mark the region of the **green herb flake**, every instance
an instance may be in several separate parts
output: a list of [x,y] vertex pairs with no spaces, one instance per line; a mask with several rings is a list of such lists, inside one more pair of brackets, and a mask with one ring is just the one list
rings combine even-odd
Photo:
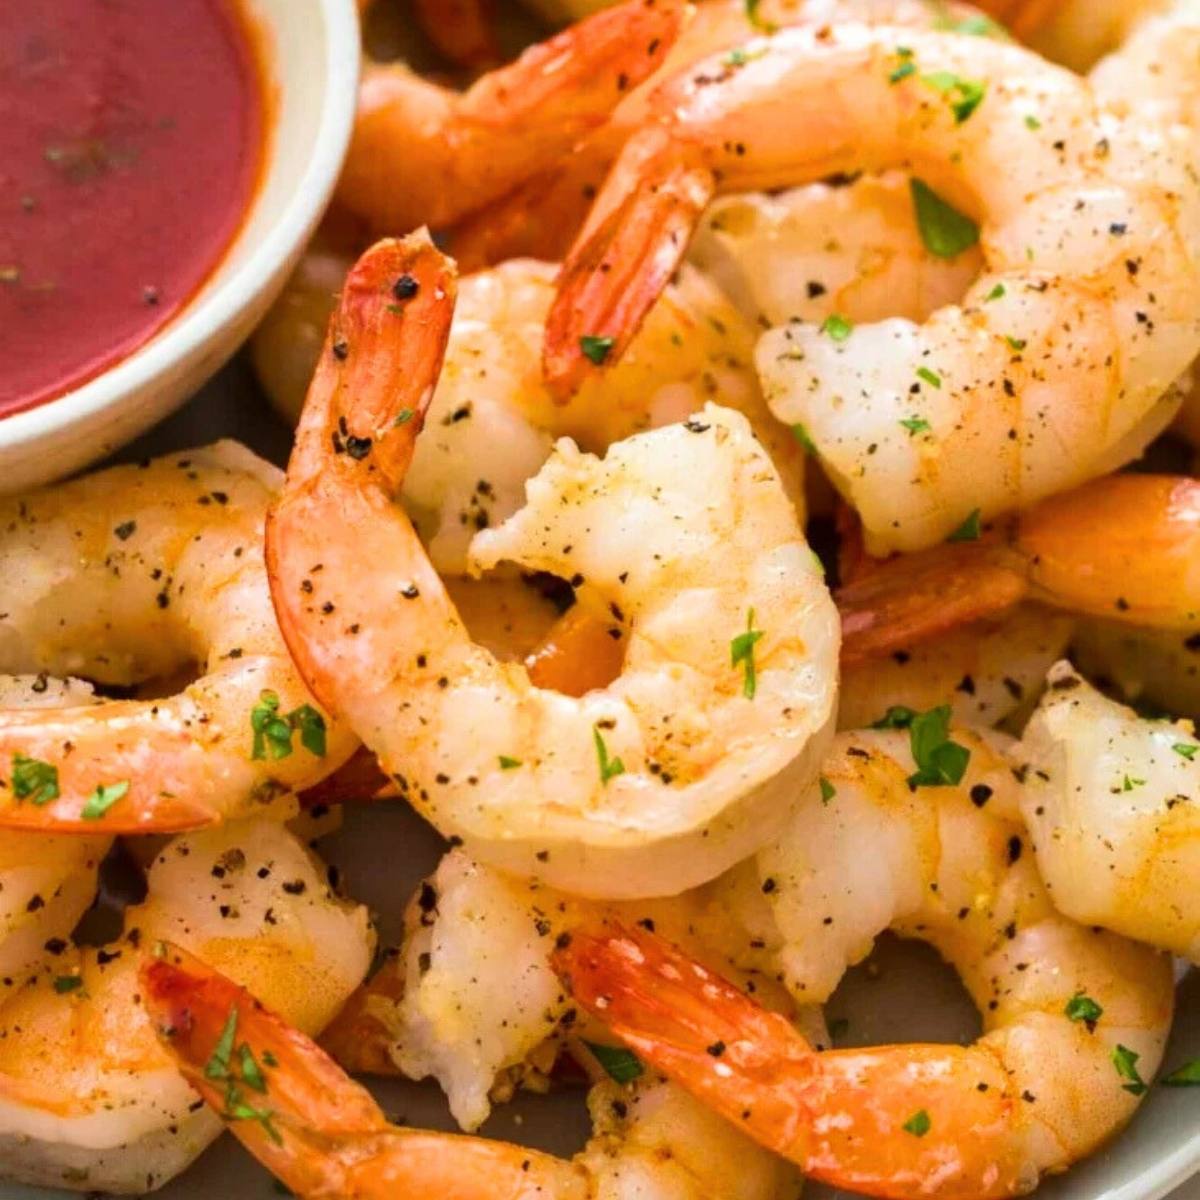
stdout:
[[1028,342],[1024,339],[1020,339],[1005,335],[1006,342],[1010,348],[1016,352],[1024,351]]
[[55,992],[61,995],[71,993],[83,987],[83,980],[81,976],[77,975],[68,975],[66,976],[59,976],[54,979],[53,986]]
[[1030,114],[1025,116],[1024,123],[1027,128],[1035,131],[1040,129],[1042,122],[1034,115]]
[[589,1042],[585,1042],[586,1047],[611,1079],[618,1084],[629,1083],[644,1075],[644,1068],[640,1060],[629,1049]]
[[744,0],[744,14],[748,22],[755,28],[763,32],[771,34],[777,31],[777,26],[763,17],[760,12],[761,0]]
[[836,795],[836,789],[832,783],[823,775],[819,777],[819,784],[822,803],[827,805]]
[[499,755],[498,758],[499,765],[502,770],[511,770],[519,768],[523,765],[522,760],[505,755]]
[[944,12],[937,19],[933,27],[939,31],[946,31],[975,36],[987,37],[1004,41],[1012,40],[1003,26],[986,15],[977,15],[957,19]]
[[12,787],[15,798],[19,801],[27,799],[36,806],[43,806],[60,796],[57,766],[18,753],[13,756],[12,777]]
[[890,706],[883,717],[872,723],[871,728],[876,729],[909,729],[917,715],[914,709],[904,706]]
[[1111,1060],[1120,1078],[1127,1080],[1122,1086],[1124,1090],[1135,1096],[1142,1096],[1148,1089],[1147,1084],[1142,1078],[1136,1065],[1140,1057],[1138,1053],[1118,1043],[1113,1049],[1111,1055]]
[[724,65],[732,67],[741,67],[766,55],[767,51],[766,47],[760,47],[753,49],[748,49],[744,47],[736,47],[723,60]]
[[224,1026],[204,1069],[204,1076],[211,1080],[224,1080],[230,1078],[230,1064],[238,1022],[238,1011],[235,1007],[230,1010]]
[[906,780],[911,789],[921,786],[937,787],[959,784],[964,776],[970,759],[970,753],[967,748],[951,740],[949,734],[951,711],[950,705],[941,705],[927,712],[914,715],[909,728],[911,753],[918,769]]
[[827,335],[836,343],[844,342],[850,335],[853,330],[853,323],[841,314],[833,313],[826,317],[820,327],[820,332]]
[[280,698],[274,691],[265,690],[260,693],[260,699],[251,712],[252,743],[251,758],[255,760],[288,758],[293,752],[293,733],[299,731],[301,744],[315,756],[324,758],[327,747],[327,730],[324,718],[312,705],[304,704],[285,714],[279,712]]
[[964,542],[978,540],[981,535],[981,510],[977,508],[970,513],[964,520],[945,540],[949,543]]
[[583,335],[580,339],[580,348],[585,357],[595,365],[601,365],[606,361],[614,346],[615,340],[612,336]]
[[928,421],[922,418],[911,418],[903,419],[898,423],[909,432],[910,436],[931,431],[931,426]]
[[1187,760],[1192,761],[1200,749],[1200,745],[1184,743],[1176,743],[1172,745],[1172,750]]
[[940,389],[942,385],[942,379],[939,374],[927,367],[922,366],[917,368],[915,374],[922,380],[935,388]]
[[1074,1022],[1082,1022],[1091,1030],[1103,1014],[1103,1008],[1095,1001],[1081,991],[1074,994],[1065,1006],[1064,1012],[1068,1019]]
[[818,453],[816,445],[809,434],[805,426],[801,423],[796,423],[791,425],[792,434],[809,455],[816,457]]
[[914,64],[909,57],[903,61],[893,70],[889,73],[888,78],[890,84],[894,85],[915,74],[916,68]]
[[1168,1073],[1161,1081],[1163,1086],[1172,1087],[1195,1087],[1200,1086],[1200,1057],[1189,1061]]
[[918,178],[909,180],[918,228],[925,247],[936,257],[952,258],[977,244],[979,237],[979,227],[972,219],[959,212]]
[[920,1109],[901,1125],[905,1131],[917,1137],[923,1137],[931,1130],[931,1120],[926,1110]]
[[413,409],[405,408],[399,412],[394,421],[394,426],[401,426],[411,421],[415,414]]
[[991,302],[1006,296],[1006,289],[1003,283],[996,283],[984,298],[985,302]]
[[1146,779],[1134,778],[1126,775],[1123,777],[1121,791],[1124,792],[1130,792],[1136,788],[1145,785]]
[[247,1086],[263,1094],[267,1091],[267,1085],[264,1073],[259,1066],[249,1045],[243,1044],[239,1049],[240,1069],[241,1077]]
[[764,635],[763,631],[754,629],[755,610],[752,606],[748,611],[746,630],[733,638],[730,643],[731,657],[731,667],[743,666],[743,696],[748,699],[755,699],[757,684],[757,679],[754,649],[757,643]]
[[980,81],[968,79],[948,71],[936,71],[921,76],[921,82],[945,97],[957,124],[961,124],[969,118],[984,100],[986,93],[986,84]]
[[315,708],[308,704],[303,704],[288,714],[286,719],[291,727],[299,731],[301,744],[316,757],[324,757],[326,753],[326,724],[324,718]]
[[129,792],[130,784],[127,779],[106,785],[101,784],[87,797],[80,816],[84,820],[99,820],[119,801]]
[[597,755],[601,782],[605,787],[610,780],[624,773],[626,769],[622,761],[619,757],[610,758],[606,744],[598,726],[593,726],[593,737]]

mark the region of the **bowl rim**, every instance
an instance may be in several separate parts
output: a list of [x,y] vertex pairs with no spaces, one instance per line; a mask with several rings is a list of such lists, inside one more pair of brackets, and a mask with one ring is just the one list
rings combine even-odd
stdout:
[[[356,0],[316,0],[321,20],[308,27],[324,30],[326,89],[317,121],[313,145],[301,177],[272,226],[242,264],[212,290],[193,299],[150,341],[85,383],[50,400],[0,420],[0,448],[11,448],[48,438],[139,395],[174,366],[197,355],[219,330],[238,319],[301,244],[307,241],[330,200],[353,132],[361,57],[360,27]],[[252,19],[262,22],[269,38],[275,27],[252,0],[245,0]],[[277,139],[267,139],[267,166],[278,152]],[[229,255],[238,238],[224,252]]]

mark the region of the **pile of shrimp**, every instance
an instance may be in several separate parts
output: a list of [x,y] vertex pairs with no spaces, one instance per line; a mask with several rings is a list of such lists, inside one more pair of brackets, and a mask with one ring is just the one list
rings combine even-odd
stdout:
[[[1200,1],[985,0],[982,7],[912,0],[530,0],[522,17],[484,0],[411,4],[401,59],[384,54],[397,21],[386,0],[359,0],[368,51],[355,131],[332,210],[249,348],[264,394],[296,433],[285,472],[229,440],[0,501],[0,1178],[78,1191],[144,1194],[169,1183],[226,1128],[296,1196],[534,1200],[797,1200],[804,1179],[895,1200],[1014,1198],[1114,1143],[1151,1093],[1184,1106],[1200,1066],[1169,1046],[1179,986],[1200,949],[1200,477],[1192,367],[1200,350]],[[886,934],[930,945],[980,1014],[977,1038],[879,1044],[825,1015],[844,978]],[[592,1134],[571,1158],[483,1136],[480,1126],[523,1091],[565,1117],[584,1085]],[[436,1081],[459,1133],[394,1124],[351,1074]],[[323,861],[327,835],[365,822],[395,870],[360,904],[356,866]],[[415,889],[399,882],[421,839],[422,819],[440,848]]]

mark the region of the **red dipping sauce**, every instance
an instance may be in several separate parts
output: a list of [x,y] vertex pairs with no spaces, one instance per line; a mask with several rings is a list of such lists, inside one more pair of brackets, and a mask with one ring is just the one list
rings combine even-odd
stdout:
[[263,79],[249,31],[231,0],[0,0],[0,418],[65,393],[129,354],[172,318],[217,265],[245,216],[259,176],[266,127]]

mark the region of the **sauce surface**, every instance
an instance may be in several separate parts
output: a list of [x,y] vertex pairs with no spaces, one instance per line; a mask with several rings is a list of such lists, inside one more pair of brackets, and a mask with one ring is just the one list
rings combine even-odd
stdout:
[[76,386],[132,352],[173,316],[211,273],[239,227],[259,177],[265,129],[263,82],[250,38],[230,0],[0,0],[0,417],[34,406]]

